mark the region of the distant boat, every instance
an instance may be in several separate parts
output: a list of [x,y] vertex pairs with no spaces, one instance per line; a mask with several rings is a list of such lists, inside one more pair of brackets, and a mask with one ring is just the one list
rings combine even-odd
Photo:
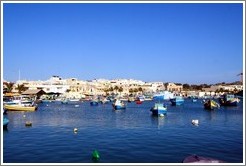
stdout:
[[155,103],[155,105],[149,110],[151,111],[153,115],[160,116],[165,115],[167,112],[167,107],[164,106],[163,103]]
[[6,128],[7,128],[8,122],[9,124],[9,119],[8,119],[5,117],[3,117],[3,127]]
[[219,108],[220,107],[218,103],[213,100],[210,100],[210,99],[204,102],[204,108],[208,110],[214,110],[214,108]]
[[123,109],[127,109],[126,108],[125,104],[121,101],[122,100],[116,99],[114,103],[112,105],[115,110]]
[[184,104],[184,100],[183,97],[179,96],[175,96],[177,97],[170,99],[171,102],[173,106],[176,106]]
[[91,106],[98,106],[99,102],[96,100],[92,100],[90,103]]
[[199,156],[196,155],[192,155],[187,157],[183,160],[183,163],[225,163],[225,161],[220,160],[212,158]]
[[156,100],[168,100],[172,98],[174,98],[174,94],[168,91],[163,91],[165,92],[160,92],[153,95],[153,99]]
[[223,106],[237,106],[238,102],[239,104],[240,99],[236,98],[233,94],[227,94],[223,95],[223,96],[219,98],[219,103]]
[[135,100],[136,104],[142,104],[144,102],[140,100],[136,100],[136,102]]

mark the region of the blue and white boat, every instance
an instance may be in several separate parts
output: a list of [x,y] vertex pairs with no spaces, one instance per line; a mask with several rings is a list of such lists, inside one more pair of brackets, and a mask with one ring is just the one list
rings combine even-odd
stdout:
[[8,122],[9,124],[9,119],[5,117],[3,117],[3,127],[6,128],[7,128]]
[[156,100],[168,100],[172,98],[173,98],[174,94],[168,91],[163,91],[165,92],[160,92],[153,95],[153,99]]
[[92,100],[90,103],[91,106],[98,106],[99,102],[96,100]]
[[171,102],[173,106],[180,105],[184,104],[184,100],[183,97],[179,96],[175,96],[177,97],[170,99]]
[[124,103],[120,100],[116,99],[118,100],[115,100],[115,101],[112,105],[115,110],[124,109],[126,109],[126,107]]
[[155,105],[149,110],[151,111],[153,115],[160,116],[162,116],[166,114],[167,112],[167,107],[162,104],[164,103],[155,103]]

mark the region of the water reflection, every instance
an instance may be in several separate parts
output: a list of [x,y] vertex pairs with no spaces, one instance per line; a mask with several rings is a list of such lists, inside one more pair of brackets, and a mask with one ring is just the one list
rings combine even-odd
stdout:
[[152,115],[150,116],[152,124],[155,126],[157,126],[158,129],[161,129],[164,125],[167,117],[165,116],[161,117]]

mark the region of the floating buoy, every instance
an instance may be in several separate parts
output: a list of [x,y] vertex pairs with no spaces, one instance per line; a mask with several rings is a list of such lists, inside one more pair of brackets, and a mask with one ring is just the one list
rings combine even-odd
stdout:
[[100,158],[99,152],[96,150],[94,150],[92,154],[92,158],[93,160],[98,161]]
[[25,116],[27,115],[23,115],[23,118],[27,117]]
[[75,107],[79,107],[79,105],[75,105]]
[[50,105],[47,104],[46,106],[48,107]]
[[78,131],[78,129],[76,128],[74,128],[74,133],[77,133]]
[[195,125],[199,125],[199,120],[192,120],[192,124]]
[[28,121],[25,123],[25,126],[29,127],[32,126],[32,122]]

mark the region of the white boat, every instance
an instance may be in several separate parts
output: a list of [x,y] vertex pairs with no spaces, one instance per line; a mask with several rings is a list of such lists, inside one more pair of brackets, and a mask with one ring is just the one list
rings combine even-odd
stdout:
[[153,99],[156,100],[168,100],[172,98],[174,98],[174,94],[168,91],[163,91],[165,92],[160,92],[153,95]]

